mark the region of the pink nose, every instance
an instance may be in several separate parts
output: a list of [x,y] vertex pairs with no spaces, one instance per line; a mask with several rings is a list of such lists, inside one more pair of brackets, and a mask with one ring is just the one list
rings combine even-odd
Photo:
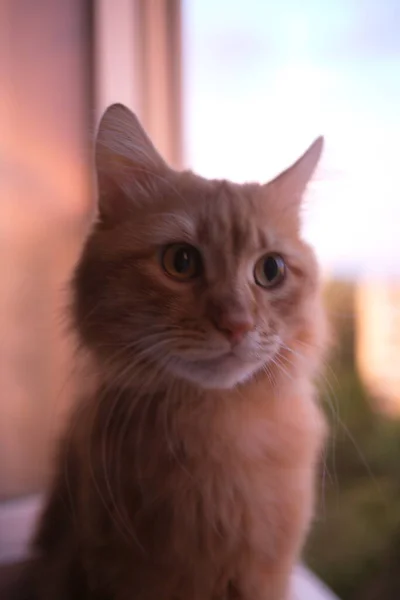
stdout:
[[237,344],[244,338],[247,333],[253,329],[254,325],[253,321],[249,318],[235,318],[225,314],[221,314],[219,318],[215,323],[217,328],[223,333],[224,333],[229,340],[233,344]]

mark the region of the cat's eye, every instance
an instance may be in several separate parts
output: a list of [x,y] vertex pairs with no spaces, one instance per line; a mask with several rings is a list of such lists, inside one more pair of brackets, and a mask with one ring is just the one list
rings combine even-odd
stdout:
[[161,259],[162,267],[169,276],[181,281],[185,281],[193,279],[199,276],[202,271],[202,261],[200,253],[196,248],[188,244],[178,243],[166,246],[163,251]]
[[254,269],[254,277],[257,284],[262,287],[267,288],[272,288],[282,282],[286,274],[286,268],[285,263],[282,257],[276,254],[267,254],[260,258],[257,262]]

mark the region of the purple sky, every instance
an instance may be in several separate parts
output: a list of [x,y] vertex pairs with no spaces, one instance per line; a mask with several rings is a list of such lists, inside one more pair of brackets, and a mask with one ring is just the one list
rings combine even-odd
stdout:
[[305,236],[314,244],[327,270],[351,273],[400,273],[400,183],[398,179],[400,156],[400,2],[393,0],[339,0],[323,3],[319,0],[282,0],[278,3],[271,0],[188,0],[184,3],[185,59],[186,157],[188,165],[206,176],[225,177],[240,181],[250,179],[267,180],[295,159],[320,132],[326,136],[327,146],[318,182],[311,191],[305,221]]

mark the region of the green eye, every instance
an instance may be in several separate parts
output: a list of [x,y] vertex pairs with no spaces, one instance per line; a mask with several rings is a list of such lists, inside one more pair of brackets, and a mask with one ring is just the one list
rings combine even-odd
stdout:
[[284,280],[286,273],[286,266],[282,257],[276,254],[267,254],[260,258],[255,265],[254,276],[256,283],[261,287],[269,289],[276,286]]
[[169,276],[181,281],[186,281],[198,277],[202,271],[202,260],[199,251],[194,247],[190,245],[181,243],[171,244],[164,248],[161,259],[162,267]]

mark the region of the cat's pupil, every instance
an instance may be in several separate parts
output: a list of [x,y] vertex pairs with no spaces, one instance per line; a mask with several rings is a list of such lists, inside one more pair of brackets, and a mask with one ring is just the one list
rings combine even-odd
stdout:
[[270,256],[270,257],[266,258],[264,262],[264,273],[267,280],[267,281],[272,282],[279,274],[279,266],[276,259],[275,258]]
[[174,267],[177,273],[185,274],[190,268],[191,266],[191,260],[192,260],[190,252],[184,248],[180,248],[176,253],[174,259]]

